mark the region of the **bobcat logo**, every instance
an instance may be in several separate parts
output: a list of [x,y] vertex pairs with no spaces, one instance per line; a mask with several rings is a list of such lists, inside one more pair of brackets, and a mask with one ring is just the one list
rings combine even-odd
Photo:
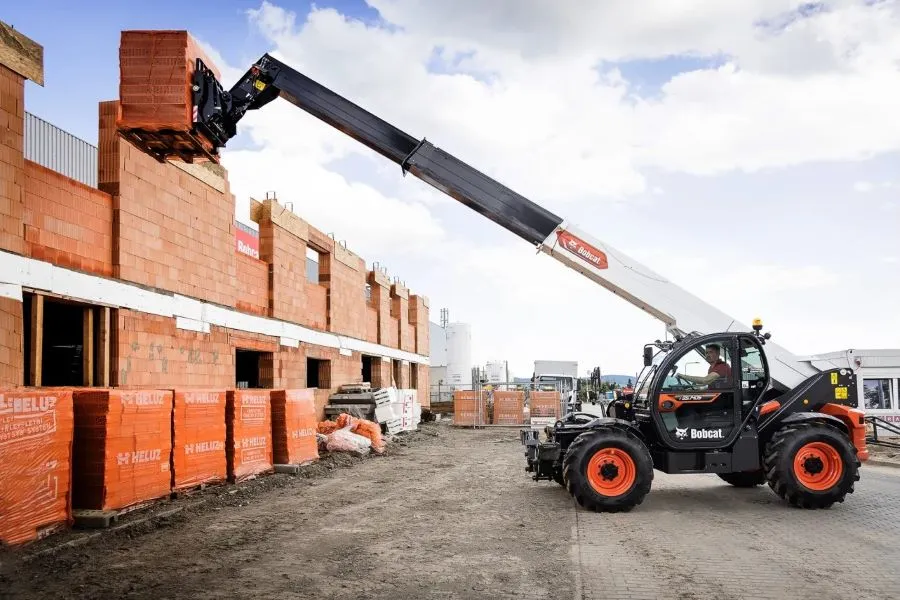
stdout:
[[675,434],[677,439],[681,440],[686,438],[688,434],[688,428],[680,428],[676,427]]

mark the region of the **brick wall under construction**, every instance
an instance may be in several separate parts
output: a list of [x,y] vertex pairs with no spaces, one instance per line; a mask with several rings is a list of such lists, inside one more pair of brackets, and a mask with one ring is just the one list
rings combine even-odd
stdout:
[[[259,258],[236,252],[235,200],[230,191],[227,171],[215,164],[159,162],[117,135],[116,120],[122,111],[119,100],[98,102],[97,189],[24,159],[25,76],[0,63],[0,250],[84,273],[137,284],[149,290],[188,297],[250,315],[263,316],[428,357],[428,301],[395,282],[275,200],[253,203],[252,217],[259,227]],[[84,305],[72,314],[82,332],[83,385],[105,385],[124,388],[231,389],[236,386],[236,351],[259,351],[260,385],[275,388],[306,388],[311,378],[310,365],[317,370],[315,404],[321,417],[329,393],[344,383],[362,381],[362,353],[306,343],[291,347],[278,338],[214,325],[204,332],[179,327],[175,318],[122,308]],[[25,288],[17,293],[0,295],[0,388],[41,385],[41,352],[48,352],[43,324],[58,306],[72,301]],[[418,387],[420,403],[428,405],[428,368],[404,361],[396,385]],[[394,376],[393,361],[373,353],[373,384],[390,385]],[[310,247],[319,253],[319,281],[308,280],[305,255]]]

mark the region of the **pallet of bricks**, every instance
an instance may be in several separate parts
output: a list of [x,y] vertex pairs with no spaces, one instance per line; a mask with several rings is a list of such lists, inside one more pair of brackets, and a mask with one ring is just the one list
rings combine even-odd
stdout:
[[274,470],[275,463],[300,463],[318,458],[315,427],[315,406],[311,390],[130,390],[86,388],[43,388],[0,392],[0,544],[16,545],[35,540],[68,526],[108,527],[124,514],[178,494],[198,490],[207,485],[242,481]]
[[453,407],[454,409],[453,426],[481,426],[489,423],[488,391],[481,391],[480,396],[473,391],[469,390],[455,390],[453,393]]
[[523,425],[525,422],[524,412],[525,404],[525,391],[511,391],[497,390],[492,392],[492,424],[499,425]]
[[557,391],[542,391],[532,390],[529,395],[530,424],[533,426],[539,426],[552,425],[557,419],[561,418],[561,394]]

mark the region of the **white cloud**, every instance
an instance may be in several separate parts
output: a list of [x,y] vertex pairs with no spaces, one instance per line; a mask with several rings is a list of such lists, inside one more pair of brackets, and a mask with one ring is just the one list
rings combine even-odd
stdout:
[[[589,231],[624,242],[623,249],[744,321],[763,310],[801,353],[899,341],[895,333],[873,324],[883,306],[878,295],[859,295],[858,254],[894,255],[899,249],[866,248],[875,238],[813,237],[818,246],[767,237],[766,218],[746,204],[710,203],[685,195],[685,179],[658,179],[658,173],[711,177],[708,196],[719,198],[765,172],[796,167],[829,169],[820,163],[859,161],[900,149],[900,128],[894,99],[900,96],[900,14],[895,3],[830,2],[828,9],[799,18],[796,1],[724,2],[654,0],[638,10],[623,0],[599,3],[516,1],[435,3],[412,0],[368,0],[387,23],[369,26],[328,8],[299,16],[266,2],[250,14],[250,23],[268,40],[272,54],[417,138],[424,137],[560,215],[576,212]],[[401,177],[398,167],[336,130],[281,100],[245,117],[239,130],[260,149],[225,152],[241,216],[247,197],[273,189],[318,228],[334,232],[367,259],[387,263],[416,291],[432,296],[434,313],[448,305],[453,318],[472,322],[476,358],[506,356],[518,370],[535,358],[572,355],[586,369],[598,362],[628,373],[639,360],[640,344],[661,335],[661,328],[642,312],[533,251],[502,231],[479,241],[482,218],[420,182]],[[639,97],[614,61],[684,57],[713,57],[719,64],[675,74],[651,97]],[[718,276],[708,275],[709,259],[692,257],[690,245],[708,237],[722,246]],[[881,186],[878,175],[860,171],[842,185],[863,191]],[[826,208],[811,214],[803,207],[792,214],[799,233]],[[226,73],[243,73],[247,65],[221,65]],[[699,222],[719,223],[721,230],[697,230]],[[850,254],[835,247],[832,239],[855,249]],[[741,170],[751,179],[730,179]],[[834,329],[821,329],[825,317]]]

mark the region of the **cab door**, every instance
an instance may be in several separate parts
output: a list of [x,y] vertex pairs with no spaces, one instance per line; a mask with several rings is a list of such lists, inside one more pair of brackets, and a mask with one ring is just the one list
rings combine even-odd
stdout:
[[741,416],[740,362],[736,360],[738,353],[738,341],[735,335],[703,336],[672,352],[660,366],[652,392],[652,415],[664,443],[672,449],[700,449],[724,447],[732,443],[740,432]]

